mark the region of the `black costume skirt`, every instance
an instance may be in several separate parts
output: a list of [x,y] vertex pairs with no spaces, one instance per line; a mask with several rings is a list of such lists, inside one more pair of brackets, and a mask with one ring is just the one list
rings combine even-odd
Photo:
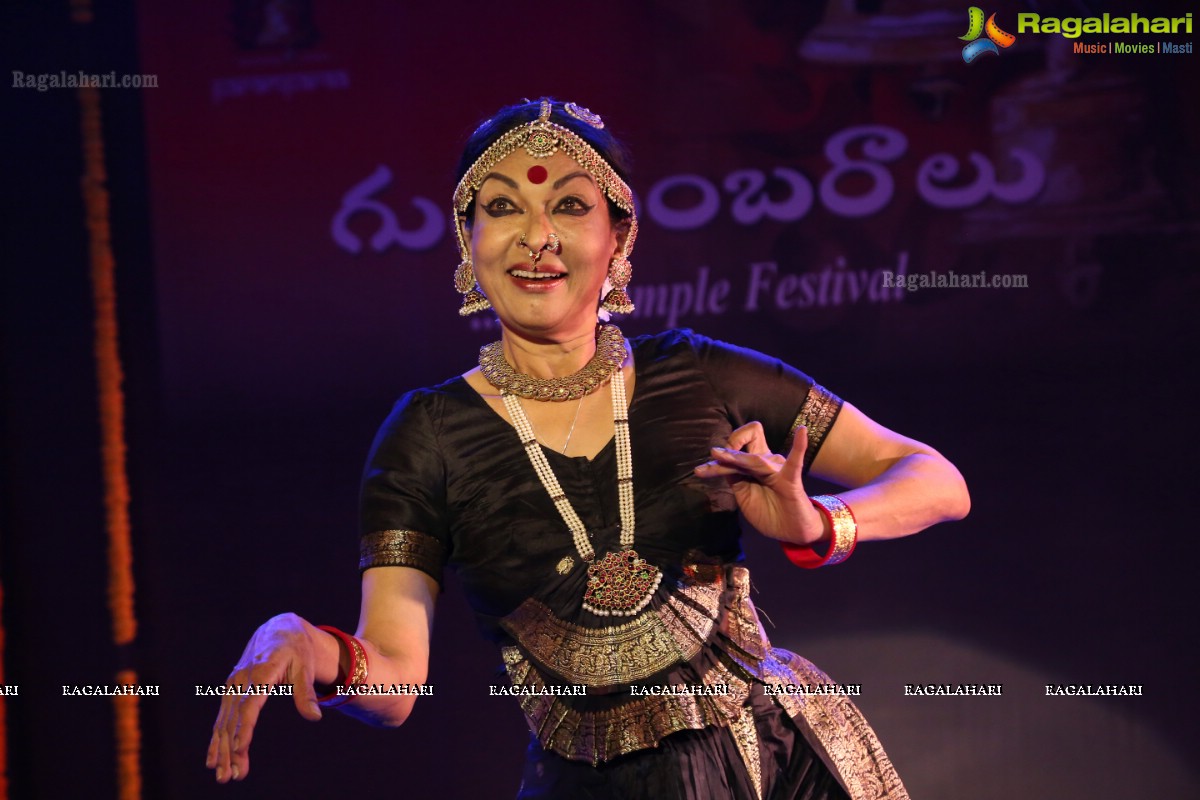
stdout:
[[[535,736],[530,741],[518,800],[759,800],[730,728],[709,727],[698,730],[685,730],[664,738],[656,748],[638,751],[594,767],[588,762],[571,761],[543,749]],[[850,800],[836,779],[810,747],[786,712],[762,692],[760,684],[754,684],[749,702],[753,708],[759,744],[763,800]]]

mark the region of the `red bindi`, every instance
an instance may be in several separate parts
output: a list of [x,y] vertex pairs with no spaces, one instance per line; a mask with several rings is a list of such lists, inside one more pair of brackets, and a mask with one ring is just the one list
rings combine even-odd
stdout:
[[527,177],[530,182],[536,184],[541,184],[547,179],[548,175],[546,168],[540,165],[536,165],[529,168],[527,172]]

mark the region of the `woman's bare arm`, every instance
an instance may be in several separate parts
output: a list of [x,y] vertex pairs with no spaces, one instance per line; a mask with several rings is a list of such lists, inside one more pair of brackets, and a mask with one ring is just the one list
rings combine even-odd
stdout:
[[[845,403],[812,464],[811,475],[848,488],[838,496],[854,511],[860,540],[885,539],[909,535],[938,522],[963,518],[969,511],[970,501],[964,480],[956,468],[932,448],[879,425],[849,403]],[[828,520],[811,506],[802,479],[803,456],[807,446],[807,430],[798,428],[791,453],[786,456],[769,452],[761,424],[753,421],[732,432],[726,448],[712,448],[713,460],[696,468],[696,475],[705,478],[723,477],[730,482],[742,514],[762,534],[789,543],[807,545],[829,540],[831,532]]]
[[970,510],[970,499],[964,479],[954,465],[929,446],[894,432],[878,424],[849,403],[845,403],[834,425],[813,462],[810,475],[848,488],[837,495],[852,509],[858,524],[858,540],[890,539],[916,533],[936,523],[964,518]]
[[[430,632],[438,586],[426,573],[408,567],[383,567],[368,570],[363,574],[361,611],[357,635],[366,651],[369,668],[367,682],[374,684],[422,684],[427,676]],[[314,721],[322,718],[314,685],[334,685],[340,671],[344,676],[349,660],[336,638],[294,614],[281,614],[258,627],[225,685],[293,685],[293,701],[302,717]],[[207,753],[206,766],[215,770],[218,782],[244,779],[249,773],[248,751],[266,695],[233,694],[224,696]],[[375,695],[360,695],[338,708],[370,723],[392,726],[400,725],[412,710],[416,695]]]

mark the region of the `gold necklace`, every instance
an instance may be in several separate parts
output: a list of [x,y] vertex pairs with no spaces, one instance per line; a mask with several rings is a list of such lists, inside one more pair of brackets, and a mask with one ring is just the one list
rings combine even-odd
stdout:
[[626,359],[627,355],[623,334],[616,325],[602,324],[597,326],[596,350],[593,356],[583,368],[569,376],[544,379],[517,372],[504,356],[501,341],[494,342],[480,349],[479,366],[486,381],[502,391],[529,399],[545,401],[563,401],[577,399],[591,393],[610,380]]

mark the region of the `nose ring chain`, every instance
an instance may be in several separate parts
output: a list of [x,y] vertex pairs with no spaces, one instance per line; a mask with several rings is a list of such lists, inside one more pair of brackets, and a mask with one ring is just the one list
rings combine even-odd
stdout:
[[523,247],[527,250],[533,266],[537,266],[545,252],[548,251],[556,255],[560,255],[562,251],[562,247],[560,238],[556,232],[550,232],[547,237],[546,241],[540,249],[535,250],[527,244],[526,238],[526,234],[522,233],[518,241],[518,246]]

